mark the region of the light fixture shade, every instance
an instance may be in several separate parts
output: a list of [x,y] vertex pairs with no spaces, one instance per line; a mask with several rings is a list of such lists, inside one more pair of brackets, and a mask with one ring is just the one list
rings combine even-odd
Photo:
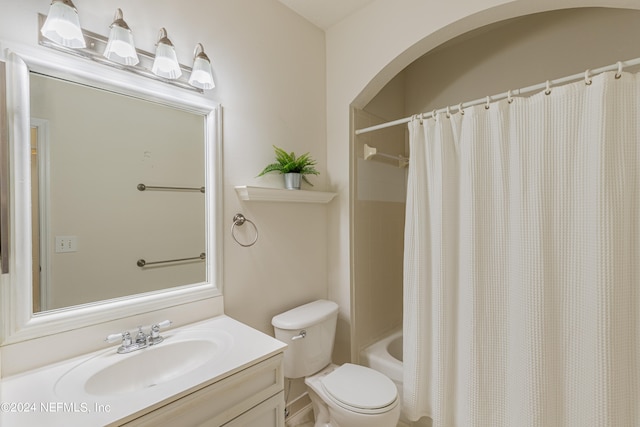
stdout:
[[62,46],[73,48],[86,48],[86,43],[80,25],[79,18],[77,10],[71,0],[53,0],[46,20],[41,29],[41,34],[46,38]]
[[110,33],[108,42],[103,55],[110,60],[125,65],[134,65],[138,64],[139,60],[135,47],[132,32],[126,23],[123,19],[123,14],[121,9],[117,9],[114,20],[110,27]]
[[189,84],[197,88],[207,90],[212,89],[216,86],[213,79],[211,63],[204,51],[202,44],[198,43],[196,46],[194,53],[194,61],[191,74],[189,80]]
[[177,58],[174,47],[170,40],[167,37],[166,31],[163,27],[160,31],[160,35],[157,44],[155,58],[152,67],[152,71],[155,75],[169,79],[176,79],[180,77],[182,73]]

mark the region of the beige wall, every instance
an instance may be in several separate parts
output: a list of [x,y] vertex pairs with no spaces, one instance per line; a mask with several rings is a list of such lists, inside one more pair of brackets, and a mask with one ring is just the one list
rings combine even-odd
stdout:
[[[327,206],[311,204],[240,202],[233,187],[239,185],[282,186],[279,176],[256,177],[265,165],[273,160],[273,144],[301,153],[309,152],[317,159],[320,177],[310,177],[317,190],[328,190],[326,167],[325,39],[324,33],[275,0],[194,0],[187,4],[166,0],[140,0],[125,3],[113,0],[73,0],[79,11],[82,27],[106,36],[116,8],[120,7],[140,49],[153,51],[159,28],[164,26],[176,48],[180,62],[191,65],[194,46],[201,41],[212,61],[217,88],[204,95],[221,103],[223,110],[223,214],[224,300],[226,314],[269,334],[273,333],[270,321],[273,315],[299,304],[327,296]],[[37,44],[37,13],[47,13],[50,0],[0,0],[0,39],[33,46]],[[233,216],[239,211],[258,225],[261,239],[252,248],[242,248],[233,241],[229,233]],[[103,345],[101,338],[96,340],[96,347]]]
[[[352,155],[354,172],[353,231],[353,275],[352,296],[354,301],[351,317],[354,332],[351,358],[357,361],[362,349],[389,332],[402,326],[402,287],[405,202],[406,194],[406,167],[401,167],[397,161],[378,156],[364,160],[364,144],[376,148],[380,153],[407,156],[408,152],[405,143],[406,135],[405,127],[399,126],[357,136],[354,141]],[[354,110],[354,126],[359,129],[381,123],[402,114],[404,109],[404,91],[403,76],[400,75],[384,88],[367,110]]]
[[[364,143],[385,154],[408,156],[405,127],[399,126],[357,136],[354,140],[352,157],[354,174],[353,231],[353,301],[351,317],[355,333],[351,356],[353,360],[359,360],[360,350],[391,331],[402,326],[402,285],[405,199],[406,195],[406,167],[400,167],[398,162],[378,156],[364,160]],[[359,129],[390,120],[404,114],[404,74],[398,74],[367,106],[367,110],[354,110],[354,128]]]
[[405,85],[405,116],[444,107],[504,92],[509,89],[516,89],[611,64],[617,61],[638,58],[637,41],[640,37],[640,11],[598,8],[564,10],[535,14],[498,23],[489,28],[480,29],[454,39],[414,62],[403,73],[402,80]]

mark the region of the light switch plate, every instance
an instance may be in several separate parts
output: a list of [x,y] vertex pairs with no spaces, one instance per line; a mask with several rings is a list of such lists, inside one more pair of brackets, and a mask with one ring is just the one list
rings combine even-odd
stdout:
[[77,252],[77,236],[56,236],[55,241],[55,252],[58,253]]

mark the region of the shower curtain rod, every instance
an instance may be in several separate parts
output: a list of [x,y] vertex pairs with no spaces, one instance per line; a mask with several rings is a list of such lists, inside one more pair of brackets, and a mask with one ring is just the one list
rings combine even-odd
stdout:
[[[534,85],[519,89],[508,91],[500,94],[462,103],[452,107],[448,107],[421,114],[424,119],[430,118],[439,113],[445,113],[449,114],[454,110],[460,111],[464,108],[476,105],[484,104],[503,99],[509,99],[515,96],[522,95],[526,93],[535,92],[545,89],[549,91],[551,87],[560,85],[584,78],[586,82],[590,82],[590,78],[594,75],[609,71],[617,70],[618,74],[625,68],[640,65],[640,57],[625,61],[620,61],[615,64],[610,65],[591,70],[587,70],[583,73],[579,73],[554,80],[549,80],[544,83]],[[359,135],[370,132],[407,123],[408,124],[416,115],[384,123],[361,129],[355,130],[355,135]]]

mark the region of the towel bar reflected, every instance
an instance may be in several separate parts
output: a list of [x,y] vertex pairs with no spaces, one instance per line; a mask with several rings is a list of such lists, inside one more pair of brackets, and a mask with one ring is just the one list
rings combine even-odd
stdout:
[[137,267],[143,267],[153,265],[168,263],[197,260],[206,260],[206,255],[204,252],[199,255],[200,256],[194,257],[177,259],[157,261],[149,262],[144,259],[137,260]]
[[159,186],[151,186],[141,183],[136,186],[139,191],[144,191],[148,189],[151,190],[166,190],[187,191],[198,191],[205,194],[205,187],[181,187]]

